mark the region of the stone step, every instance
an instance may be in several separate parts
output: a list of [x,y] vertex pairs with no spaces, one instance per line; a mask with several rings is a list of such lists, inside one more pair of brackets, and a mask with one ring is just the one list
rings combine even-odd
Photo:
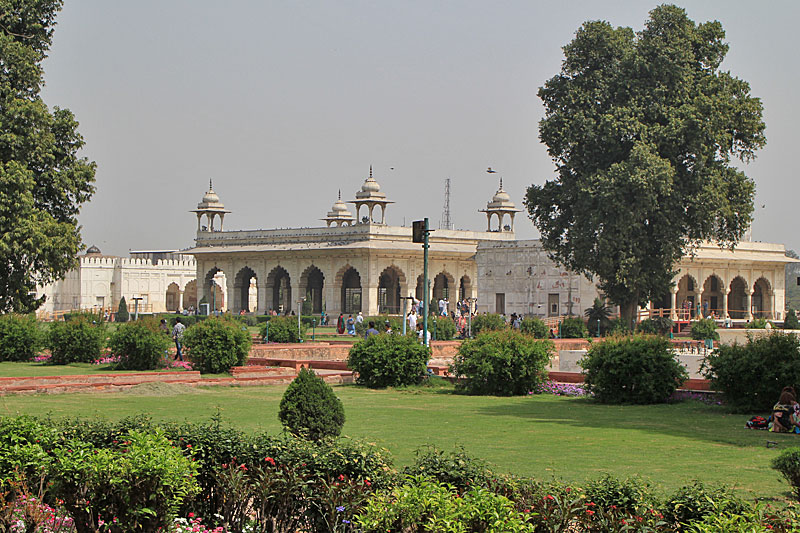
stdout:
[[200,371],[175,371],[173,372],[144,372],[122,373],[111,373],[76,375],[52,376],[5,377],[0,378],[0,392],[9,386],[24,387],[30,386],[41,387],[49,385],[67,385],[73,383],[102,384],[153,382],[174,382],[195,381],[200,379]]

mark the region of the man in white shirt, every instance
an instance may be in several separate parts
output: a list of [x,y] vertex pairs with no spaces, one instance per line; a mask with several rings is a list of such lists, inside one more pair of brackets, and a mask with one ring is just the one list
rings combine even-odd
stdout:
[[357,316],[356,319],[356,323],[361,323],[365,320],[361,311],[359,311]]
[[417,322],[417,318],[416,314],[414,310],[413,310],[409,313],[408,318],[408,326],[410,331],[415,331],[416,329]]

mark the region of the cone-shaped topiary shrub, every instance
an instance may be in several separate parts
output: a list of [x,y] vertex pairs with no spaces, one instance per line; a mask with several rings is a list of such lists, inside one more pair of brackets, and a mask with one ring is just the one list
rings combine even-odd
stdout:
[[326,437],[335,437],[339,435],[345,420],[344,408],[341,401],[335,394],[332,388],[311,369],[301,368],[299,374],[286,390],[280,403],[279,412],[279,418],[282,423],[290,432],[318,441]]
[[115,316],[115,322],[127,322],[129,319],[129,313],[127,308],[127,304],[124,295],[120,300],[117,312]]

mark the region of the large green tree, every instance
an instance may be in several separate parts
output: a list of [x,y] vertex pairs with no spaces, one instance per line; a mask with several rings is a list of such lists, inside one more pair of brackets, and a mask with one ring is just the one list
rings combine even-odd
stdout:
[[51,43],[56,14],[62,6],[62,0],[0,0],[0,312],[11,311],[25,312],[35,310],[44,301],[33,293],[37,284],[45,284],[59,278],[75,265],[75,256],[82,246],[77,218],[81,204],[87,201],[94,191],[95,164],[77,155],[84,142],[77,130],[77,123],[70,110],[55,108],[51,111],[39,97],[43,82],[42,62]]
[[547,111],[540,124],[540,135],[557,167],[557,177],[541,186],[530,186],[525,201],[530,216],[542,235],[543,245],[555,260],[578,272],[596,277],[601,289],[619,308],[630,325],[639,306],[668,292],[675,262],[702,240],[716,240],[723,246],[734,246],[752,221],[754,183],[732,164],[732,157],[748,163],[765,143],[761,100],[751,96],[749,84],[719,69],[728,49],[720,22],[693,23],[683,9],[665,4],[654,9],[641,33],[600,21],[585,22],[565,49],[561,71],[538,91]]

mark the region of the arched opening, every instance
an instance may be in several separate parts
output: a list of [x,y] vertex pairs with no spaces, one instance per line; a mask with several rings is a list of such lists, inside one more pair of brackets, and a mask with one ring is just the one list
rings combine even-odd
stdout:
[[704,281],[702,296],[702,316],[707,317],[711,316],[718,317],[722,317],[723,311],[723,307],[722,303],[724,296],[723,290],[724,286],[722,280],[716,274],[712,274]]
[[194,310],[197,308],[197,280],[192,280],[186,284],[184,288],[183,305],[183,309]]
[[440,299],[449,298],[449,293],[451,285],[451,280],[449,275],[443,272],[441,272],[434,277],[433,284],[433,299],[437,301]]
[[678,320],[687,320],[695,316],[696,312],[697,296],[697,282],[691,275],[687,274],[678,281],[678,290],[676,300]]
[[306,299],[304,306],[313,314],[320,314],[324,308],[323,298],[324,276],[322,272],[318,267],[312,265],[305,269],[301,276],[300,287],[304,292]]
[[292,308],[291,282],[289,274],[283,267],[277,266],[270,273],[267,278],[267,295],[271,297],[271,309],[280,314],[287,314],[291,312]]
[[463,300],[471,296],[471,282],[470,278],[466,275],[465,275],[460,278],[459,287],[459,300]]
[[[237,274],[234,281],[234,311],[256,312],[258,299],[257,296],[257,278],[254,270],[249,267],[243,267]],[[255,291],[255,294],[250,294]]]
[[401,306],[401,281],[402,273],[396,266],[391,266],[384,269],[379,278],[378,295],[379,312],[389,314],[399,314]]
[[761,276],[755,281],[753,288],[753,294],[751,300],[751,304],[752,314],[754,318],[767,318],[772,319],[772,292],[770,282]]
[[179,308],[180,300],[180,288],[176,283],[172,282],[167,288],[165,302],[166,311],[174,313],[178,312]]
[[354,314],[362,310],[362,292],[360,276],[358,272],[353,267],[349,267],[344,273],[342,277],[341,293],[342,309],[343,313],[348,314]]
[[225,274],[221,269],[214,267],[206,274],[204,286],[205,301],[209,304],[209,308],[212,312],[217,311],[222,311],[226,309],[227,286],[227,282]]
[[744,319],[747,314],[747,284],[743,278],[737,276],[730,282],[730,293],[728,297],[728,314],[733,319]]

